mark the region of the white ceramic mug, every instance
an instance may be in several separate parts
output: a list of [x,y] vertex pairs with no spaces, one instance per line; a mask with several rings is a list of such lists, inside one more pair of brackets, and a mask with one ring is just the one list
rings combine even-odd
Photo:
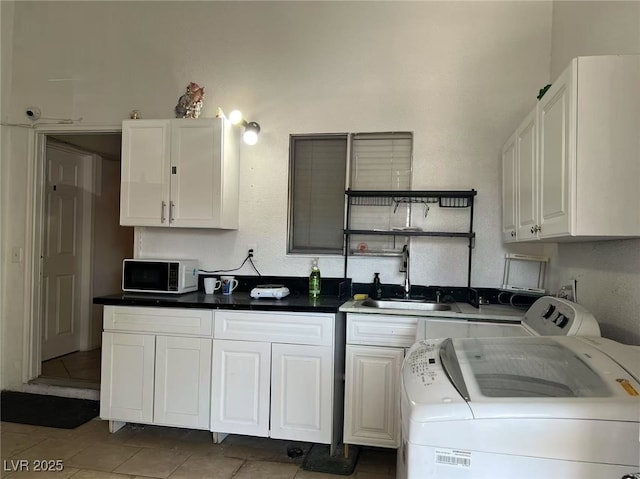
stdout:
[[204,283],[205,293],[208,294],[214,294],[215,291],[221,288],[222,282],[219,280],[213,277],[206,277],[208,278],[204,278]]
[[230,295],[235,290],[238,285],[238,280],[236,280],[234,276],[221,276],[222,287],[222,294],[226,295]]

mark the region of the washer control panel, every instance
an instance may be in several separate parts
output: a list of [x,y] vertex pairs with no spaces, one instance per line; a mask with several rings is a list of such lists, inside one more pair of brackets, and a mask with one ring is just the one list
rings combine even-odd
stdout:
[[433,384],[439,373],[442,370],[439,361],[438,353],[439,349],[439,341],[429,340],[423,340],[413,346],[410,350],[408,355],[405,360],[408,371],[414,378],[421,380],[424,385]]
[[549,296],[545,296],[538,299],[534,302],[526,313],[523,322],[527,326],[540,335],[577,335],[600,336],[600,328],[595,318],[590,312],[580,305],[564,299]]

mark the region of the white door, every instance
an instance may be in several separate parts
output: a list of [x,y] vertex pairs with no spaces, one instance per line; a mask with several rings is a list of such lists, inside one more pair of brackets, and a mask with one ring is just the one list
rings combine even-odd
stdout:
[[169,226],[170,190],[170,151],[169,120],[127,120],[123,123],[122,138],[120,224],[132,226]]
[[151,423],[153,419],[154,373],[155,336],[146,334],[131,334],[104,332],[102,344],[100,410],[100,418],[109,420]]
[[347,345],[346,350],[344,444],[353,444],[397,448],[400,443],[400,379],[401,367],[404,356],[404,348],[399,348]]
[[86,155],[49,145],[46,152],[45,179],[45,212],[42,275],[42,332],[41,357],[43,361],[78,350],[80,345],[80,320],[89,321],[88,317],[82,318],[82,309],[83,287],[87,288],[89,278],[83,278],[83,256],[90,247],[85,238],[85,208],[89,207],[86,191],[92,187],[86,184],[85,168],[91,169],[91,155]]
[[265,437],[269,436],[269,400],[271,344],[264,342],[236,341],[228,340],[213,340],[211,411],[211,431],[223,433],[233,433]]
[[332,428],[333,366],[332,347],[288,344],[272,344],[271,401],[271,437],[276,438],[330,444],[332,439]]
[[516,134],[513,134],[504,146],[502,154],[502,183],[503,187],[502,194],[502,211],[503,241],[508,242],[512,242],[516,240],[516,183],[516,157],[517,153],[516,140]]
[[220,225],[222,182],[222,157],[221,130],[222,120],[171,120],[171,180],[170,221],[171,225],[185,227],[216,227]]
[[207,430],[209,429],[211,368],[211,339],[156,336],[156,347],[154,423],[158,424]]
[[567,68],[556,81],[541,100],[539,104],[540,166],[539,180],[540,186],[539,215],[540,237],[549,237],[565,235],[570,232],[569,216],[571,199],[570,194],[575,179],[570,176],[572,171],[571,165],[575,147],[571,126],[575,117],[572,94],[572,68]]
[[538,210],[537,172],[536,141],[536,110],[534,109],[526,118],[518,129],[516,141],[517,145],[517,196],[518,212],[516,216],[518,225],[517,232],[517,239],[522,240],[537,238]]

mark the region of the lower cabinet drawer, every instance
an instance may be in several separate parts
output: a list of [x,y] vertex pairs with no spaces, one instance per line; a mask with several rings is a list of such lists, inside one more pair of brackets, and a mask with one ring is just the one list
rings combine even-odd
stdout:
[[254,312],[248,311],[215,311],[215,325],[214,338],[219,339],[226,339],[252,341],[291,343],[328,346],[332,345],[333,339],[334,315],[329,313]]
[[409,317],[393,315],[365,314],[353,314],[349,313],[347,316],[347,344],[355,344],[381,346],[408,347],[414,344],[416,340],[417,324],[417,317]]
[[104,330],[111,330],[127,332],[139,332],[162,333],[211,337],[213,332],[213,311],[205,309],[137,307],[123,306],[104,306]]

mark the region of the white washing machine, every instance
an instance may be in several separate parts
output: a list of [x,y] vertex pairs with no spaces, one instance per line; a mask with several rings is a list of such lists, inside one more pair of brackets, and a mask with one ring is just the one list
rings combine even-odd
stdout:
[[403,441],[398,454],[397,478],[420,479],[494,479],[617,478],[640,471],[640,347],[628,346],[597,336],[519,336],[421,340],[411,347],[403,364],[401,404]]
[[584,336],[600,336],[601,332],[597,321],[591,313],[580,305],[563,299],[548,296],[544,296],[539,298],[530,306],[521,322],[494,322],[477,319],[473,320],[462,320],[422,318],[418,320],[416,340],[436,338],[494,337],[564,335],[569,336],[577,335]]

